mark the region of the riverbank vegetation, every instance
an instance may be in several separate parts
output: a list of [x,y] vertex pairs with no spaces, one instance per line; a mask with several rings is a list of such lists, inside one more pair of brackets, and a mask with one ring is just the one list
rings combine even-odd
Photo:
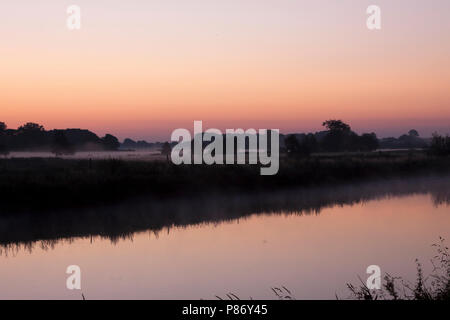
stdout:
[[41,209],[59,207],[74,207],[101,204],[112,204],[121,200],[139,196],[149,196],[167,198],[175,198],[181,195],[186,196],[206,193],[271,191],[284,188],[332,185],[343,182],[353,182],[394,177],[404,177],[421,174],[450,172],[450,158],[432,156],[420,151],[408,152],[321,154],[303,158],[280,157],[280,170],[276,176],[260,176],[260,165],[183,165],[177,166],[165,161],[88,160],[67,160],[56,158],[44,158],[0,159],[0,210]]
[[359,300],[439,300],[450,301],[450,253],[444,239],[440,236],[439,242],[433,245],[436,251],[436,255],[431,260],[433,269],[429,275],[425,276],[423,271],[422,264],[416,259],[417,269],[417,274],[415,282],[411,283],[399,277],[395,277],[387,274],[384,277],[381,290],[371,290],[363,283],[358,286],[351,284],[346,284],[351,293],[351,298]]
[[[441,301],[450,301],[450,253],[444,239],[440,237],[438,242],[433,245],[436,252],[435,256],[430,261],[433,268],[430,274],[425,276],[423,270],[422,265],[416,258],[417,270],[417,274],[414,283],[407,281],[401,277],[395,277],[387,273],[383,278],[382,288],[378,289],[369,289],[362,279],[360,279],[361,285],[346,284],[350,294],[348,299],[355,300],[393,300],[398,301],[402,300]],[[278,300],[296,300],[294,294],[287,288],[283,286],[270,288]],[[228,293],[222,296],[214,296],[220,300],[242,300],[235,293]],[[254,300],[251,296],[249,300]],[[338,296],[335,297],[340,300]]]
[[1,211],[0,218],[0,256],[2,247],[14,248],[17,244],[31,250],[33,244],[38,245],[50,246],[61,240],[76,237],[99,237],[107,239],[114,243],[123,239],[131,239],[135,233],[148,232],[157,236],[161,232],[168,232],[173,228],[186,228],[192,226],[208,224],[219,224],[248,218],[253,215],[319,215],[323,209],[335,206],[354,205],[378,199],[416,195],[430,195],[434,206],[450,205],[450,176],[440,175],[402,179],[391,179],[353,183],[335,183],[329,186],[291,188],[287,189],[272,189],[265,192],[205,193],[193,195],[181,195],[164,199],[148,196],[133,198],[121,202],[82,208],[56,208],[39,212],[33,208],[20,212],[11,212]]

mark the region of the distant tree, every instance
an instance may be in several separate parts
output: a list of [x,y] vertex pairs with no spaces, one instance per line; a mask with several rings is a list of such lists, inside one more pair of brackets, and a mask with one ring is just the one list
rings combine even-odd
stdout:
[[349,125],[340,120],[328,120],[324,122],[323,123],[322,125],[332,132],[350,132],[351,128]]
[[45,130],[43,126],[36,123],[29,122],[19,127],[18,131],[21,132],[42,132]]
[[401,135],[399,138],[390,137],[388,138],[384,138],[380,140],[380,148],[385,149],[395,149],[416,148],[425,148],[429,147],[429,143],[432,141],[427,141],[426,139],[422,139],[417,131],[413,129],[406,134]]
[[55,156],[70,155],[75,153],[75,150],[72,144],[68,141],[64,131],[60,130],[55,130],[52,144],[51,148],[51,152],[55,154]]
[[354,149],[355,142],[357,138],[356,134],[352,132],[350,126],[340,120],[326,120],[322,125],[328,129],[327,133],[322,141],[322,148],[326,151],[330,152],[349,151]]
[[144,140],[141,140],[136,142],[136,147],[139,148],[143,149],[150,148],[155,144],[151,143],[148,143],[148,142]]
[[108,150],[113,150],[111,151],[117,150],[120,146],[120,144],[117,138],[110,134],[106,134],[101,140],[104,147]]
[[33,150],[48,147],[51,143],[51,136],[44,129],[44,127],[36,123],[29,122],[19,127],[13,141],[14,148],[24,150]]
[[289,156],[304,157],[310,157],[311,153],[317,151],[318,147],[317,141],[314,135],[310,133],[302,136],[300,140],[294,135],[288,135],[285,140],[286,151],[287,151]]
[[375,133],[365,133],[360,136],[360,150],[367,151],[373,151],[379,148],[379,141]]
[[123,149],[124,148],[128,148],[133,149],[137,147],[137,145],[136,141],[133,140],[129,138],[126,138],[122,144]]
[[169,157],[171,153],[172,148],[171,147],[169,143],[167,142],[165,142],[162,147],[161,152],[161,154],[166,156],[166,160],[169,161]]
[[412,129],[406,134],[401,135],[398,139],[398,144],[402,146],[404,148],[423,148],[427,145],[425,141],[419,137],[419,132],[418,134],[417,130]]
[[353,151],[372,151],[379,148],[379,142],[375,133],[365,133],[360,136],[351,130],[351,126],[339,120],[326,120],[323,124],[328,130],[325,136],[322,140],[321,145],[324,151],[332,152]]
[[91,151],[100,150],[104,150],[103,144],[101,139],[94,133],[88,130],[76,129],[64,129],[63,131],[66,137],[74,147],[77,150]]
[[7,127],[5,123],[4,122],[0,122],[0,134],[4,133],[7,129]]

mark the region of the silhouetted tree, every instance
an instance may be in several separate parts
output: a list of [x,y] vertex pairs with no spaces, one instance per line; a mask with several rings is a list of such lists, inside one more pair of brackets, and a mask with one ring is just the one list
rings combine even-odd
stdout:
[[38,148],[42,148],[44,146],[48,146],[51,142],[51,138],[44,129],[44,127],[36,123],[29,122],[25,124],[18,128],[17,133],[14,138],[14,144],[15,148],[20,149],[25,149],[29,150]]
[[360,140],[360,150],[367,151],[373,151],[379,148],[379,141],[375,133],[365,133],[361,135]]
[[102,143],[107,150],[113,150],[111,151],[117,150],[120,146],[120,144],[117,138],[110,134],[106,134],[101,140],[102,140]]
[[385,149],[412,148],[425,148],[429,147],[429,143],[427,140],[420,138],[419,134],[416,130],[412,129],[406,134],[401,135],[399,138],[390,137],[388,138],[384,138],[380,140],[380,147]]
[[27,123],[18,128],[18,131],[21,132],[40,132],[44,131],[44,127],[43,126],[36,123],[28,122],[30,123]]
[[137,145],[136,141],[133,140],[129,138],[126,138],[123,143],[122,146],[123,148],[127,148],[134,149],[138,146]]
[[322,144],[324,151],[334,152],[345,151],[350,151],[355,143],[357,139],[357,135],[351,131],[350,126],[340,120],[328,120],[322,123],[328,130],[328,131],[322,142]]
[[350,126],[340,120],[329,120],[322,123],[328,130],[321,143],[324,151],[332,152],[347,151],[372,151],[379,148],[379,142],[375,133],[365,133],[360,136],[351,130]]
[[417,130],[412,129],[406,134],[401,135],[398,139],[400,145],[401,145],[405,148],[422,148],[426,147],[426,145],[425,141],[420,138],[418,133]]
[[167,142],[165,142],[162,147],[161,152],[161,154],[166,156],[166,160],[169,161],[169,157],[171,153],[172,148],[171,147],[169,143]]
[[310,133],[299,138],[296,137],[296,135],[288,135],[285,140],[285,144],[287,152],[291,156],[304,157],[308,157],[314,152],[318,150],[318,144],[316,139],[314,135]]
[[51,152],[55,154],[55,156],[70,155],[75,153],[75,150],[72,144],[68,141],[64,131],[60,130],[55,130],[52,144],[51,148]]
[[0,134],[4,133],[7,129],[7,127],[5,123],[4,122],[0,122]]
[[332,132],[350,132],[351,128],[349,125],[340,120],[328,120],[324,122],[323,123],[322,125]]

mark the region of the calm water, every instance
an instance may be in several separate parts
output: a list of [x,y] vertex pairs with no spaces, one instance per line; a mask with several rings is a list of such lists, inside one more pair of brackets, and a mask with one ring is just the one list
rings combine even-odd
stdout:
[[335,294],[342,298],[348,297],[346,282],[358,283],[357,275],[365,279],[365,270],[368,265],[377,264],[385,272],[413,280],[415,273],[415,257],[422,261],[426,270],[430,270],[429,260],[434,254],[431,244],[438,241],[438,235],[450,239],[450,178],[443,177],[384,182],[310,190],[295,190],[254,196],[213,196],[196,200],[182,199],[165,203],[146,201],[107,208],[74,212],[51,213],[37,220],[32,214],[18,217],[12,216],[0,219],[0,299],[23,298],[80,299],[80,292],[65,289],[67,265],[77,264],[82,268],[82,290],[87,299],[210,299],[232,292],[243,298],[274,298],[270,288],[283,285],[289,288],[297,299],[335,298]]

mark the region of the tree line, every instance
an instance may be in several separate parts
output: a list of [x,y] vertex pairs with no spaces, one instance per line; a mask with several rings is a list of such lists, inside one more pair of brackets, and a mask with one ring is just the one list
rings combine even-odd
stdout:
[[286,151],[289,155],[296,156],[306,156],[316,152],[342,152],[365,151],[372,151],[379,148],[379,141],[375,133],[366,133],[359,135],[352,131],[349,125],[340,120],[328,120],[322,123],[327,130],[316,133],[300,134],[292,134],[286,136],[284,142]]
[[312,153],[323,152],[367,152],[374,151],[378,149],[425,149],[429,154],[438,155],[450,155],[450,137],[445,137],[435,133],[431,139],[421,138],[417,130],[413,129],[397,138],[391,137],[379,139],[375,133],[364,133],[360,135],[351,130],[351,126],[340,120],[328,120],[322,123],[326,130],[314,133],[302,134],[290,134],[282,137],[284,140],[283,148],[286,153],[291,156],[308,156]]
[[[380,149],[408,149],[417,148],[426,149],[429,154],[444,156],[450,155],[450,137],[436,134],[430,139],[421,138],[417,130],[413,129],[397,138],[393,137],[378,139],[375,133],[364,133],[360,135],[351,130],[351,126],[340,120],[327,120],[322,123],[326,130],[314,133],[300,133],[284,135],[280,135],[280,143],[281,151],[293,157],[309,156],[313,153],[324,152],[368,152]],[[121,144],[117,138],[110,134],[100,137],[88,130],[77,129],[47,130],[40,124],[29,122],[16,129],[9,129],[4,122],[0,122],[0,155],[8,155],[10,151],[49,151],[58,156],[72,154],[78,151],[99,151],[104,150],[113,151],[122,148],[128,149],[151,148],[160,148],[165,156],[169,155],[172,144],[166,143],[148,143],[144,141],[135,141],[127,139]]]
[[120,146],[118,139],[111,134],[107,134],[101,138],[88,130],[77,129],[47,130],[41,125],[30,122],[23,125],[16,129],[9,129],[4,122],[0,122],[0,155],[7,155],[11,151],[49,151],[57,155],[73,154],[77,151],[89,151],[112,150],[117,150]]

